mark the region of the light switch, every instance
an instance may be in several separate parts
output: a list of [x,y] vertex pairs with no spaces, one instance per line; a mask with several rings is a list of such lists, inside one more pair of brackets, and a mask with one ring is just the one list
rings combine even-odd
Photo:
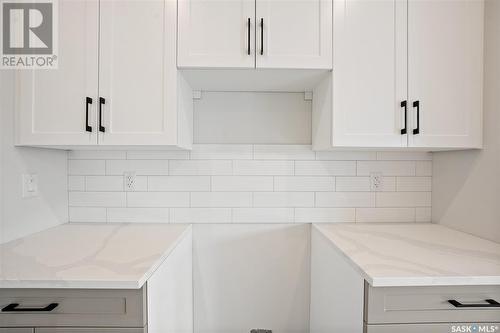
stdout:
[[35,174],[23,174],[22,177],[22,197],[25,198],[35,197],[38,196],[38,176]]

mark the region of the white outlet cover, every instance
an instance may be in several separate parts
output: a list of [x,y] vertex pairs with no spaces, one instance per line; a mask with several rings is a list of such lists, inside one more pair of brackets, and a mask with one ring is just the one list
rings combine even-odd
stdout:
[[382,173],[378,172],[373,172],[371,173],[370,174],[370,190],[373,191],[381,191],[383,186],[383,177]]
[[38,175],[34,174],[23,174],[22,177],[22,197],[25,198],[35,197],[38,196]]
[[134,191],[135,189],[136,177],[136,173],[134,172],[126,172],[125,171],[123,180],[124,182],[124,187],[125,191]]

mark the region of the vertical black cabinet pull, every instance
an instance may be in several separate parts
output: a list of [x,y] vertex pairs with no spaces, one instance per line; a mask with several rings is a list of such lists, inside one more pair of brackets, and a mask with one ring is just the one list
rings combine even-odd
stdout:
[[416,108],[417,116],[417,126],[414,130],[413,128],[413,134],[415,135],[420,133],[420,114],[419,116],[420,110],[420,104],[418,100],[413,102],[413,108]]
[[89,124],[89,105],[91,105],[93,101],[92,98],[88,97],[86,97],[86,131],[88,132],[92,132],[92,128]]
[[105,103],[105,99],[102,97],[100,97],[99,100],[99,131],[104,133],[105,132],[105,128],[106,127],[102,126],[102,110],[103,106]]
[[261,46],[260,55],[263,55],[264,53],[264,20],[262,17],[260,22],[261,34]]
[[51,303],[48,305],[42,308],[19,308],[19,304],[17,303],[12,303],[2,308],[1,312],[50,312],[54,310],[60,304],[56,303]]
[[406,101],[402,101],[400,105],[403,109],[404,107],[404,127],[405,128],[401,129],[401,135],[407,134],[407,101],[405,100]]
[[249,17],[248,20],[247,24],[248,32],[247,39],[248,37],[247,46],[247,54],[250,55],[251,53],[251,20]]

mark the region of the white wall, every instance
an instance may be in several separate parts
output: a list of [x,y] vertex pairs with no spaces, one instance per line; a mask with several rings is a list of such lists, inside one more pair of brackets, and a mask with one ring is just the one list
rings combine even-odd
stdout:
[[[6,242],[62,223],[67,222],[67,151],[54,151],[42,149],[14,148],[14,115],[13,111],[14,99],[14,77],[12,71],[0,70],[0,152],[1,156],[0,169],[0,198],[1,202],[0,211],[0,242]],[[20,176],[24,173],[36,173],[39,178],[39,197],[26,199],[21,198],[22,189]]]
[[487,0],[485,10],[485,72],[484,95],[484,149],[480,151],[444,152],[434,154],[433,191],[433,221],[473,234],[496,241],[500,243],[500,105],[498,101],[500,90],[500,0]]

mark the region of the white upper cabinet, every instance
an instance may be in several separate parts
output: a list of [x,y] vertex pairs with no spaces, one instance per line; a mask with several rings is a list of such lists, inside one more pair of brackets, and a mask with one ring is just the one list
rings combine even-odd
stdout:
[[147,1],[135,0],[129,1],[101,0],[100,21],[100,47],[99,82],[100,100],[98,104],[98,118],[102,121],[99,130],[99,143],[109,145],[153,144],[164,142],[175,142],[176,126],[175,118],[171,119],[167,111],[168,89],[176,89],[169,86],[175,84],[175,71],[167,69],[168,63],[163,60],[175,43],[166,48],[164,25],[166,12],[164,0],[151,0]]
[[255,68],[255,5],[254,0],[178,0],[178,67],[202,67]]
[[176,58],[177,2],[165,0],[125,0],[121,1],[109,0],[59,0],[59,31],[60,37],[59,54],[59,69],[30,71],[20,71],[18,75],[20,82],[16,92],[18,116],[18,144],[37,146],[111,145],[134,146],[153,146],[170,145],[189,148],[191,143],[192,91],[177,71]]
[[400,103],[406,100],[407,89],[406,52],[406,2],[397,0],[371,1],[335,0],[334,5],[334,32],[333,109],[333,123],[332,138],[334,146],[360,147],[401,147],[407,145],[407,135],[401,132],[404,127],[404,107]]
[[75,0],[73,1],[59,1],[59,52],[58,69],[19,70],[16,74],[16,81],[15,108],[17,129],[16,134],[16,143],[31,145],[51,145],[64,143],[72,145],[87,145],[97,143],[96,120],[95,115],[98,78],[98,0]]
[[327,69],[332,68],[332,0],[295,0],[287,1],[265,0],[256,0],[257,44],[257,51],[256,58],[257,68],[312,68]]
[[261,68],[314,69],[332,69],[332,0],[224,0],[178,0],[179,5],[178,48],[178,66],[185,68]]
[[279,68],[332,69],[332,0],[256,0],[256,42],[256,68]]
[[315,149],[329,149],[337,147],[372,147],[379,148],[410,147],[425,150],[480,148],[482,144],[482,109],[484,2],[480,0],[378,0],[334,0],[334,31],[333,73],[315,88],[313,104],[313,145]]
[[[482,146],[482,97],[483,75],[483,36],[484,2],[479,0],[433,1],[410,0],[408,11],[408,44],[409,102],[412,108],[411,129],[418,129],[418,134],[410,135],[410,147],[423,147],[476,148]],[[417,105],[418,101],[419,115],[417,122]]]

